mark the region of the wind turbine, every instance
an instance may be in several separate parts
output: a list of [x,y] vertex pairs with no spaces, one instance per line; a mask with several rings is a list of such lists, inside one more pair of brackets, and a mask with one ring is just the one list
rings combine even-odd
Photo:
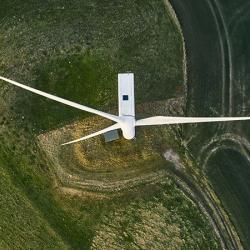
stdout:
[[67,105],[72,107],[98,115],[113,121],[115,122],[115,124],[104,129],[91,134],[69,142],[63,144],[61,145],[65,145],[74,143],[85,140],[110,131],[118,129],[122,129],[123,136],[125,139],[132,140],[135,136],[135,128],[139,126],[163,125],[178,124],[218,122],[235,121],[250,120],[250,117],[184,117],[162,116],[156,116],[138,120],[135,119],[135,108],[134,85],[134,73],[125,73],[123,74],[118,74],[118,89],[119,111],[119,116],[113,115],[76,103],[47,93],[17,82],[0,76],[0,80],[2,80],[24,89],[34,93]]

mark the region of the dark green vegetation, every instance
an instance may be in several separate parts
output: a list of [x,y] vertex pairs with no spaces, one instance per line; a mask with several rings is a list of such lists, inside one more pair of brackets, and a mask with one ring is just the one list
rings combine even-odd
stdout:
[[220,151],[213,157],[211,159],[209,163],[208,175],[220,197],[223,197],[223,204],[227,209],[232,216],[233,220],[237,227],[240,231],[244,245],[247,246],[250,244],[250,219],[249,215],[250,199],[250,165],[248,160],[243,156],[239,153],[229,149]]
[[[184,93],[176,94],[176,90],[183,86],[182,51],[181,37],[173,21],[169,16],[163,1],[95,1],[5,1],[1,2],[0,15],[0,74],[6,76],[65,98],[105,110],[115,108],[117,104],[117,72],[134,71],[136,78],[136,93],[138,103],[167,99]],[[64,194],[61,189],[61,185],[55,177],[53,165],[40,150],[36,141],[36,134],[42,130],[47,130],[86,116],[84,112],[80,113],[69,108],[41,98],[1,82],[0,87],[1,98],[0,103],[1,121],[0,136],[1,142],[0,149],[1,189],[0,212],[0,247],[7,249],[23,248],[50,249],[89,249],[97,231],[102,225],[104,216],[110,216],[129,202],[135,201],[134,210],[139,202],[143,204],[155,200],[159,203],[163,202],[163,197],[159,194],[167,192],[170,197],[164,206],[169,210],[170,225],[176,221],[177,229],[182,232],[178,239],[187,239],[182,245],[182,249],[199,248],[207,248],[210,244],[212,249],[219,248],[215,236],[195,204],[189,201],[182,192],[177,192],[176,185],[145,185],[115,197],[96,198],[95,193],[86,198],[84,195]],[[131,220],[136,220],[131,213]],[[197,237],[192,236],[196,232]]]
[[[110,84],[117,82],[117,72],[106,62],[104,58],[98,58],[86,52],[86,54],[80,54],[74,55],[64,58],[54,58],[50,61],[46,62],[39,68],[38,68],[36,73],[40,79],[35,80],[38,83],[36,87],[50,93],[54,93],[59,96],[64,97],[69,100],[73,100],[76,102],[85,104],[94,107],[102,109],[113,106],[115,110],[117,106],[117,97],[115,94],[117,90],[116,84]],[[30,107],[30,109],[20,110],[29,119],[37,124],[36,128],[43,129],[48,129],[57,126],[61,126],[61,122],[68,122],[80,117],[83,118],[90,114],[73,108],[69,108],[64,106],[36,96],[30,95],[28,100],[20,100],[20,107],[26,104]]]

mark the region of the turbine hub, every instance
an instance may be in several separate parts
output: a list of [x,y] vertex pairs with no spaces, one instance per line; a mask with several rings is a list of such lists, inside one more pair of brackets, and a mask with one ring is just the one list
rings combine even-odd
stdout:
[[132,116],[122,116],[121,119],[121,128],[124,138],[130,140],[134,138],[135,136],[135,118]]

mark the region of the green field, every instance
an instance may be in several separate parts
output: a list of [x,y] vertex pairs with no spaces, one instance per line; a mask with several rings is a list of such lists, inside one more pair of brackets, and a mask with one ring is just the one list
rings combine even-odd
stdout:
[[[54,166],[37,144],[37,134],[84,118],[89,115],[20,90],[1,82],[0,87],[0,143],[0,249],[103,249],[103,243],[111,242],[105,248],[136,249],[142,247],[154,249],[149,241],[145,246],[143,242],[149,237],[157,242],[157,249],[222,249],[207,219],[194,203],[169,179],[161,180],[155,184],[146,184],[120,192],[107,193],[103,192],[77,193],[64,193],[60,181],[56,178]],[[183,49],[181,35],[164,2],[159,0],[135,1],[130,0],[120,1],[51,1],[47,2],[27,1],[3,1],[0,6],[0,70],[2,75],[70,100],[105,110],[117,111],[117,73],[131,71],[135,72],[137,104],[184,96],[183,58]],[[148,231],[148,219],[159,221]],[[123,234],[121,238],[114,233],[119,229]],[[102,232],[106,235],[107,230],[112,232],[104,239]],[[143,148],[142,138],[138,145]],[[152,161],[147,164],[158,165]],[[161,150],[161,145],[157,145],[157,149]],[[161,240],[156,239],[161,234]],[[122,153],[126,154],[126,147]]]
[[[114,3],[93,1],[76,1],[69,4],[64,1],[59,1],[55,4],[37,4],[31,5],[34,10],[21,15],[21,20],[17,18],[4,20],[4,25],[8,27],[3,32],[1,40],[2,49],[0,56],[9,57],[2,65],[2,71],[7,75],[25,83],[80,103],[105,110],[109,108],[117,110],[117,73],[122,72],[131,72],[135,73],[137,103],[159,100],[163,100],[183,94],[182,46],[180,34],[176,30],[175,24],[168,16],[167,8],[162,1],[150,1],[144,2],[118,1]],[[85,117],[87,114],[18,90],[16,103],[13,107],[17,113],[25,116],[31,123],[35,123],[34,129],[47,129],[80,117]],[[19,59],[13,58],[14,54]]]

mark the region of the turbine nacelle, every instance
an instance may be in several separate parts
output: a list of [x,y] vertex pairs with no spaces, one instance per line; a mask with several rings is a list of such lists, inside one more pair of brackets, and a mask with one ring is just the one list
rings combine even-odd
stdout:
[[250,120],[250,117],[178,117],[160,116],[145,118],[146,119],[135,120],[135,109],[134,86],[134,75],[130,73],[125,74],[118,74],[118,86],[119,112],[119,116],[114,115],[103,112],[80,104],[58,97],[36,89],[9,79],[0,76],[0,80],[2,80],[19,87],[39,95],[75,108],[95,114],[104,117],[116,123],[107,128],[101,130],[94,133],[69,142],[62,144],[63,145],[70,144],[85,140],[104,133],[121,128],[124,138],[130,140],[135,137],[135,127],[140,126],[162,125],[165,124],[179,124],[216,122],[237,121]]

